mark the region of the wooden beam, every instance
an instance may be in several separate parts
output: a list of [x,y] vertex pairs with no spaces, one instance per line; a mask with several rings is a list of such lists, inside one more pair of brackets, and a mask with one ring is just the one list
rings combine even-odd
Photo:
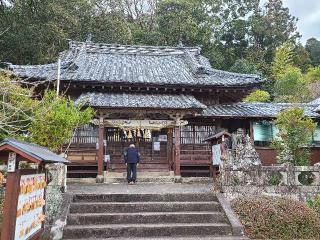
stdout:
[[181,165],[180,160],[181,162],[180,155],[180,126],[175,126],[175,175],[177,176],[181,176]]

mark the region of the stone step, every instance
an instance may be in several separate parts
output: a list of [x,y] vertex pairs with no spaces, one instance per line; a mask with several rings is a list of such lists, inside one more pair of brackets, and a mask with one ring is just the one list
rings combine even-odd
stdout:
[[159,201],[173,202],[177,201],[181,202],[186,201],[190,202],[191,201],[195,201],[199,202],[204,201],[216,201],[217,199],[214,194],[194,194],[190,193],[178,194],[170,193],[172,194],[75,194],[73,197],[73,202],[127,202],[154,201],[158,202]]
[[[153,172],[138,172],[137,175],[140,178],[160,177],[169,176],[174,176],[174,172],[170,171],[155,171]],[[106,172],[106,177],[109,178],[126,178],[127,174],[126,172]]]
[[212,223],[228,223],[225,215],[221,212],[147,212],[143,213],[87,213],[69,214],[67,224],[70,225],[91,225],[106,224],[104,223],[113,224],[127,224],[134,223],[138,224],[157,223],[203,223],[207,222]]
[[[138,176],[137,179],[136,183],[174,183],[175,181],[175,177],[173,176],[158,176],[154,177],[150,176],[142,176],[144,177]],[[106,177],[104,181],[106,183],[126,183],[127,181],[126,177]]]
[[168,224],[122,224],[100,225],[83,225],[65,226],[63,238],[75,239],[80,238],[97,238],[106,237],[110,238],[119,237],[125,237],[129,238],[134,237],[177,236],[204,236],[231,235],[232,233],[231,227],[227,224],[219,223],[200,223],[202,224],[192,223],[185,224],[179,223],[172,223]]
[[162,201],[160,202],[88,202],[72,203],[70,206],[70,213],[117,213],[126,213],[149,212],[174,212],[197,211],[220,211],[220,207],[219,203],[214,201],[200,202],[187,202],[189,201],[181,202],[170,202]]
[[[137,238],[130,238],[132,237],[126,238],[112,238],[112,240],[250,240],[250,239],[244,236],[201,236],[185,237],[175,236],[173,237],[157,237]],[[78,238],[80,239],[75,239],[78,240],[110,240],[110,238]],[[63,239],[66,240],[71,240],[69,239]]]

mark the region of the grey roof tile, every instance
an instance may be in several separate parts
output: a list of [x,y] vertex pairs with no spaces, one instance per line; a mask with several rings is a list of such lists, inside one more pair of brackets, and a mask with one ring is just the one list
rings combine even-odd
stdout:
[[319,98],[312,100],[314,101],[308,102],[311,104],[320,105],[320,96]]
[[[62,64],[61,75],[61,80],[72,81],[91,81],[107,83],[113,83],[155,85],[176,85],[195,86],[199,87],[204,86],[218,86],[222,87],[237,86],[245,86],[256,85],[265,81],[256,75],[232,73],[213,69],[210,65],[209,60],[200,55],[200,48],[174,47],[113,45],[88,42],[70,42],[70,49],[61,53]],[[14,73],[22,77],[29,77],[53,80],[57,78],[57,63],[42,65],[23,65],[11,65],[10,67]]]
[[22,141],[12,138],[6,138],[0,143],[0,147],[7,144],[20,150],[36,158],[41,161],[48,162],[52,162],[69,163],[69,161],[62,157],[52,152],[46,148],[38,145]]
[[94,93],[85,93],[80,96],[76,101],[77,104],[81,103],[87,106],[107,108],[143,108],[178,109],[194,109],[201,110],[207,107],[201,103],[192,96],[179,94],[181,95],[151,94],[139,94],[117,93]]
[[320,114],[314,111],[317,105],[309,104],[302,104],[280,103],[235,103],[233,104],[224,104],[209,106],[203,111],[203,116],[212,117],[221,117],[244,118],[274,118],[279,113],[283,110],[292,107],[302,107],[305,111],[305,115],[314,118],[320,118]]

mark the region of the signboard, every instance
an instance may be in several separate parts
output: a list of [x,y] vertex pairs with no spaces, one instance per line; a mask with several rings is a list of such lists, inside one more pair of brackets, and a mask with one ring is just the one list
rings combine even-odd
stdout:
[[161,142],[167,142],[167,135],[159,135],[158,140]]
[[42,224],[45,218],[44,212],[45,200],[45,190],[46,184],[45,173],[41,174],[21,175],[20,182],[20,190],[18,198],[16,221],[15,235],[14,240],[24,240],[28,239],[34,235],[42,229]]
[[160,142],[154,142],[153,145],[153,150],[156,151],[160,151]]
[[16,164],[16,153],[14,152],[9,152],[8,163],[7,172],[15,172]]
[[104,161],[106,162],[110,162],[110,155],[104,155]]

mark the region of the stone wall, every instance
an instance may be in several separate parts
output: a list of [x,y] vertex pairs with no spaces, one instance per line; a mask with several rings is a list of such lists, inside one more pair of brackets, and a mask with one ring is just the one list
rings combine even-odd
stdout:
[[302,166],[304,167],[294,166],[289,163],[287,163],[277,166],[261,166],[261,165],[242,168],[235,168],[231,166],[221,166],[220,187],[225,196],[232,199],[236,197],[250,195],[262,195],[289,196],[296,199],[304,201],[309,198],[315,197],[316,194],[320,192],[320,166]]
[[222,156],[222,164],[220,167],[220,173],[215,186],[215,190],[223,192],[226,197],[230,199],[241,196],[251,195],[261,195],[288,196],[299,200],[306,201],[306,199],[315,197],[316,193],[320,193],[320,165],[318,164],[311,166],[294,166],[290,163],[285,163],[281,165],[269,166],[262,166],[260,159],[249,137],[243,134],[240,128],[236,133],[232,134],[231,141],[232,147],[226,148],[226,150]]
[[66,193],[66,166],[63,164],[59,163],[56,163],[52,164],[47,164],[46,167],[47,172],[48,176],[48,185],[46,189],[46,225],[52,225],[55,220],[60,209],[63,198],[62,196],[65,191]]

